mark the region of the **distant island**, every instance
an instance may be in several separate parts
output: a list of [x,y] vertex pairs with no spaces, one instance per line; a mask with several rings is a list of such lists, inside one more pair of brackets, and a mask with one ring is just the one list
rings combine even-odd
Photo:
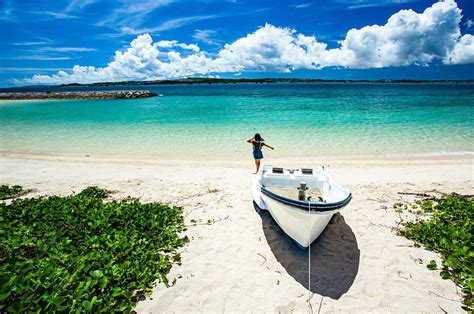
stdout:
[[[51,98],[59,92],[71,88],[105,87],[124,86],[136,86],[159,85],[181,85],[204,84],[233,84],[256,83],[265,84],[282,83],[368,83],[375,84],[412,83],[447,84],[445,83],[458,84],[470,84],[474,83],[474,79],[468,80],[419,80],[397,79],[360,80],[320,79],[296,78],[242,78],[238,79],[220,78],[183,78],[185,79],[167,80],[131,81],[109,82],[100,82],[85,84],[76,83],[56,85],[37,85],[17,87],[0,88],[1,99],[5,99],[4,93],[13,93],[17,92],[21,93],[37,91],[42,93],[49,92],[52,94],[45,98]],[[151,97],[156,95],[133,97],[122,97],[120,93],[117,97],[105,97],[108,98],[130,98]],[[82,97],[78,93],[78,98],[91,98],[89,94]],[[67,99],[77,99],[75,97]],[[102,97],[93,97],[96,98],[104,98]]]
[[115,90],[113,91],[90,91],[68,92],[54,92],[50,91],[42,92],[22,92],[4,93],[0,93],[0,100],[22,100],[45,99],[116,99],[139,98],[144,98],[157,96],[159,95],[147,90]]
[[474,80],[417,80],[395,79],[363,80],[336,80],[318,79],[296,78],[258,78],[254,79],[248,78],[235,79],[221,78],[184,78],[186,79],[170,80],[136,81],[108,82],[100,82],[88,84],[83,84],[75,83],[58,85],[61,87],[85,87],[104,86],[153,85],[185,84],[214,84],[218,83],[223,84],[254,83],[474,83]]

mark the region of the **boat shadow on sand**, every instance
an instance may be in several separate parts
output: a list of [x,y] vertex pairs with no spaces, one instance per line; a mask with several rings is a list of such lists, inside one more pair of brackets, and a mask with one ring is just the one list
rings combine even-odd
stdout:
[[[298,282],[312,292],[335,299],[338,299],[349,290],[353,283],[358,272],[360,256],[360,251],[358,247],[356,238],[350,227],[346,224],[343,216],[338,213],[333,216],[323,233],[311,244],[310,251],[308,249],[302,250],[297,245],[291,238],[286,235],[273,219],[271,215],[268,211],[260,210],[254,205],[256,210],[259,214],[262,220],[263,230],[268,243],[275,257],[292,277]],[[310,286],[308,283],[308,269],[309,263],[311,275]]]

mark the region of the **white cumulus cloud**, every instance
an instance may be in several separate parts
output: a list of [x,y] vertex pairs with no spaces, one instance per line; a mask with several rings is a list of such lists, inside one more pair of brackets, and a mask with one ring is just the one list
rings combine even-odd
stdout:
[[444,63],[451,64],[465,64],[474,63],[474,36],[470,34],[465,34],[467,35],[462,36],[460,40],[456,44],[454,48],[447,57]]
[[[463,64],[474,63],[474,37],[470,34],[462,35],[460,31],[461,11],[453,0],[449,0],[442,2],[437,2],[420,14],[410,10],[402,10],[392,15],[384,25],[372,25],[357,29],[350,29],[337,48],[329,49],[326,43],[318,41],[316,37],[302,34],[291,28],[283,28],[267,24],[254,32],[226,45],[214,56],[201,50],[198,45],[181,43],[175,40],[162,40],[154,43],[152,37],[147,33],[139,36],[131,42],[130,47],[124,52],[117,51],[112,60],[107,66],[100,68],[88,66],[74,66],[71,72],[61,71],[53,75],[36,75],[20,82],[24,84],[55,84],[134,80],[146,80],[176,78],[192,76],[213,75],[224,72],[241,73],[250,71],[289,72],[299,69],[320,69],[326,67],[363,68],[378,68],[396,66],[419,65],[426,66],[436,60],[445,64]],[[196,36],[204,35],[196,32]]]
[[352,68],[377,68],[393,66],[404,66],[412,64],[426,65],[436,59],[445,59],[458,42],[460,35],[459,25],[461,20],[461,10],[457,7],[456,2],[452,1],[439,2],[426,9],[423,13],[419,14],[411,10],[403,10],[391,16],[385,25],[381,26],[377,25],[367,26],[360,29],[353,29],[349,30],[339,49],[329,50],[326,56],[326,65],[342,66]]
[[326,49],[326,44],[317,42],[316,38],[312,36],[306,36],[302,34],[297,34],[295,30],[287,28],[280,28],[268,24],[253,33],[230,44],[225,45],[223,49],[219,52],[218,57],[215,61],[216,65],[232,72],[253,71],[277,71],[286,72],[301,68],[316,69],[321,55]]

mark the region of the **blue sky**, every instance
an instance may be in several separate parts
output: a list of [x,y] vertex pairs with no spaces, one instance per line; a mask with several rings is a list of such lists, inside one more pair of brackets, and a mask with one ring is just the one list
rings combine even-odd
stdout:
[[474,24],[474,6],[472,1],[450,0],[440,4],[433,1],[394,0],[258,1],[235,0],[227,1],[214,1],[144,0],[139,2],[126,0],[112,1],[89,0],[77,1],[22,1],[0,0],[0,86],[105,81],[138,80],[206,76],[239,78],[244,77],[301,77],[335,79],[369,79],[392,78],[427,79],[474,79]]

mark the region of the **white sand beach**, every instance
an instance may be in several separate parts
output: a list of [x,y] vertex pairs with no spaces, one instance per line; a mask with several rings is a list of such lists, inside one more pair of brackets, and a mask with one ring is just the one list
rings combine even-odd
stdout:
[[[322,313],[341,312],[427,312],[432,313],[461,312],[461,294],[451,281],[441,279],[438,271],[427,270],[426,264],[433,259],[439,262],[439,257],[434,253],[413,246],[413,242],[397,235],[394,231],[399,217],[392,207],[396,201],[413,201],[415,196],[398,194],[398,192],[452,192],[473,194],[474,172],[472,156],[428,157],[359,158],[355,160],[336,158],[305,160],[306,164],[323,164],[337,182],[353,192],[353,201],[332,219],[325,231],[311,246],[310,251],[302,251],[281,231],[268,212],[259,212],[254,209],[250,189],[254,169],[252,160],[210,162],[206,161],[132,160],[92,157],[69,157],[18,155],[2,153],[0,157],[1,184],[19,184],[36,191],[28,195],[59,194],[63,195],[77,192],[89,185],[98,185],[114,191],[113,198],[135,196],[146,202],[160,202],[183,207],[190,241],[182,250],[182,266],[174,265],[169,278],[177,278],[176,284],[169,288],[159,283],[150,297],[138,303],[137,313],[202,312],[316,312]],[[277,160],[273,162],[285,165],[296,165],[296,160]],[[308,266],[312,285],[308,286]]]

